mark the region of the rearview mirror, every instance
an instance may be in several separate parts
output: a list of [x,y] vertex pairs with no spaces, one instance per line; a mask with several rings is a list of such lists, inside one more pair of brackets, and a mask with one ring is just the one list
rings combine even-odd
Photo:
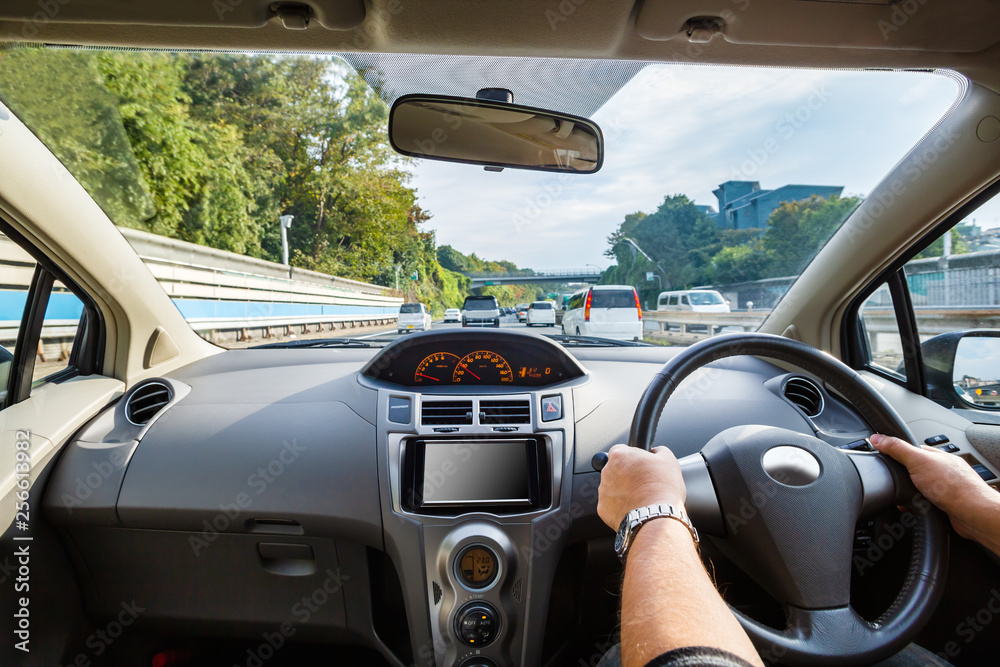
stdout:
[[389,114],[389,140],[395,150],[407,156],[496,167],[508,167],[534,170],[577,173],[595,173],[601,168],[603,161],[603,137],[599,127],[588,119],[513,104],[477,99],[424,95],[408,95],[396,99]]

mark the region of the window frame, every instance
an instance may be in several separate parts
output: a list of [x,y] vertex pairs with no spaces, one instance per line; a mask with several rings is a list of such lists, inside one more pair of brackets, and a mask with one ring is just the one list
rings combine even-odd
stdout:
[[[1000,178],[992,183],[930,230],[892,262],[860,291],[849,304],[841,323],[841,348],[845,363],[856,370],[865,370],[905,387],[911,392],[927,397],[928,393],[916,319],[905,274],[905,266],[913,258],[962,221],[1000,193]],[[866,300],[884,284],[889,287],[903,349],[906,378],[886,371],[872,364],[867,338],[864,334],[860,310]]]
[[[104,355],[105,329],[102,313],[92,298],[73,281],[51,260],[0,216],[0,231],[32,258],[36,264],[21,320],[13,356],[11,372],[8,378],[7,394],[0,404],[0,411],[30,398],[33,389],[46,384],[58,384],[74,377],[98,372],[102,367]],[[81,301],[83,309],[67,367],[41,379],[40,384],[34,385],[32,377],[47,306],[56,280]]]

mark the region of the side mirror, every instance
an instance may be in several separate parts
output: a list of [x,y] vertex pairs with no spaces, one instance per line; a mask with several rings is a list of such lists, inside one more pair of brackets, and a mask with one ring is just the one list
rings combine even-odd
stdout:
[[602,133],[595,123],[585,118],[496,101],[433,95],[406,95],[397,99],[390,110],[389,125],[389,139],[393,148],[404,155],[414,157],[503,168],[508,167],[535,170],[574,173],[595,173],[602,167],[604,146]]
[[942,334],[920,344],[930,398],[948,407],[1000,410],[1000,330],[970,330]]

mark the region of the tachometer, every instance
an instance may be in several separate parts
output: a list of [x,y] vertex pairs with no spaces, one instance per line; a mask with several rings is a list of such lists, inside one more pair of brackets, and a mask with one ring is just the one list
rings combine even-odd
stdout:
[[450,379],[459,361],[459,357],[455,354],[444,352],[436,352],[424,358],[417,367],[414,376],[414,382],[431,384],[435,383],[446,382]]
[[459,383],[492,384],[513,383],[514,379],[510,365],[503,357],[493,352],[485,350],[479,350],[471,353],[459,360],[452,376],[452,382]]

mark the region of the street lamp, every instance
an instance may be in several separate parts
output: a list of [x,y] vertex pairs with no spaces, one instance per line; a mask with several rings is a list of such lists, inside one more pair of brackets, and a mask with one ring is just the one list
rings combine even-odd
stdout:
[[289,265],[289,252],[287,235],[287,231],[291,226],[294,216],[292,215],[283,215],[279,217],[280,223],[282,250],[283,265]]

